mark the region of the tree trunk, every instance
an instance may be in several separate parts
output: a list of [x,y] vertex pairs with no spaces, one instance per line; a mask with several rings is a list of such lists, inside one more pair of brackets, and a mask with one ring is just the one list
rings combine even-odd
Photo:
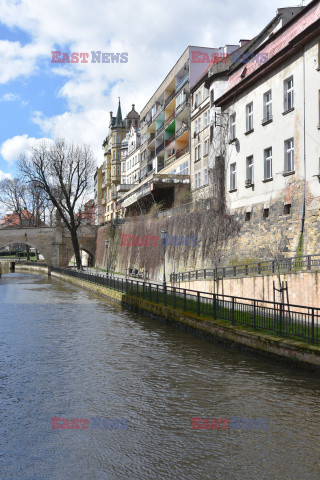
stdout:
[[71,234],[71,239],[73,247],[75,258],[76,259],[77,269],[80,270],[82,266],[81,257],[81,255],[79,245],[77,234],[76,232],[70,232]]

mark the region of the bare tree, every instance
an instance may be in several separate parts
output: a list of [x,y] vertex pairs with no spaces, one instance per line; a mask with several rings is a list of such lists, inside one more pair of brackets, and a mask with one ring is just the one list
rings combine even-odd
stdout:
[[20,177],[12,178],[6,178],[0,181],[0,202],[8,208],[11,213],[16,213],[19,218],[19,223],[22,227],[23,211],[27,204],[28,191],[26,185]]
[[81,217],[75,213],[82,207],[86,194],[91,187],[93,182],[93,177],[96,166],[91,149],[87,146],[76,146],[63,139],[58,139],[54,143],[44,142],[38,146],[32,147],[29,153],[20,157],[19,166],[21,172],[28,183],[33,182],[45,193],[61,218],[67,229],[69,230],[78,269],[81,269],[81,258],[77,232],[81,222]]

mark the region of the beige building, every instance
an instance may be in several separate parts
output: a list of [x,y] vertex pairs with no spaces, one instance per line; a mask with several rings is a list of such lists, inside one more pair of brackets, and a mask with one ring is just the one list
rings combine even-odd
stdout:
[[139,124],[139,115],[135,110],[133,104],[132,109],[123,121],[122,116],[120,98],[116,117],[114,117],[110,111],[110,116],[109,131],[107,136],[103,143],[105,161],[103,165],[104,175],[104,180],[102,184],[103,195],[103,199],[105,203],[105,222],[109,222],[118,218],[119,214],[117,207],[117,199],[120,194],[119,189],[117,192],[117,188],[121,183],[121,151],[122,143],[126,136],[126,135],[130,128],[132,123]]

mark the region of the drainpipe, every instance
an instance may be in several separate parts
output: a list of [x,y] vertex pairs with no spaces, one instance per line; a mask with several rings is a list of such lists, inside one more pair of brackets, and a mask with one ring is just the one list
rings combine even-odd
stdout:
[[304,45],[303,56],[303,141],[304,147],[303,145],[304,165],[304,183],[303,200],[302,211],[301,226],[300,231],[302,235],[304,232],[305,217],[306,185],[306,124],[305,126],[306,120],[306,94],[305,61],[305,51],[306,49]]

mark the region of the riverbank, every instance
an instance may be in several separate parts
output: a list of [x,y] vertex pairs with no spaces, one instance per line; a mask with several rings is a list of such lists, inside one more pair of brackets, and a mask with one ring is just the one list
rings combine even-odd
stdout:
[[[116,303],[139,312],[165,320],[188,332],[204,338],[223,343],[248,351],[254,352],[279,359],[283,362],[292,363],[300,367],[315,370],[320,370],[320,347],[293,340],[248,330],[240,326],[227,325],[225,321],[211,319],[189,312],[185,312],[122,292],[111,289],[94,283],[57,272],[51,272],[52,276],[90,290],[103,296]],[[17,271],[26,271],[44,274],[48,274],[48,269],[44,267],[20,265],[16,267]]]

